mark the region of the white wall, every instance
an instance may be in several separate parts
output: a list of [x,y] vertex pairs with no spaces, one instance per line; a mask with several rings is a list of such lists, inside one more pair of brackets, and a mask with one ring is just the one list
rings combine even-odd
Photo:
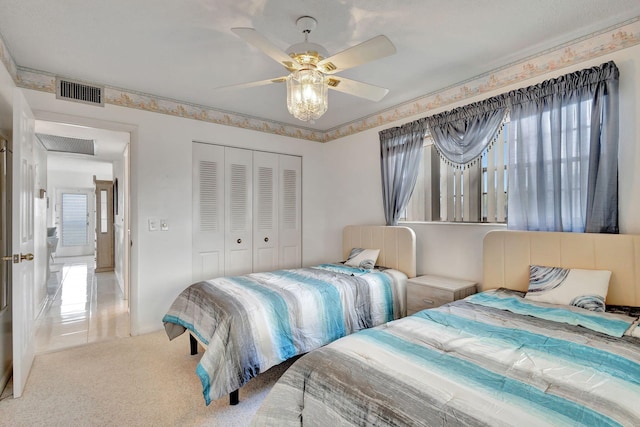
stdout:
[[12,109],[13,101],[13,92],[16,86],[9,72],[4,64],[0,64],[0,132],[7,140],[11,140],[13,117]]
[[114,231],[115,251],[114,256],[115,260],[114,273],[118,284],[123,294],[125,299],[129,300],[129,289],[125,285],[125,275],[128,274],[128,264],[125,258],[124,245],[128,244],[128,225],[125,221],[125,213],[128,208],[128,201],[125,197],[125,192],[122,190],[127,188],[127,184],[125,171],[128,167],[129,146],[127,146],[123,154],[123,158],[113,163],[113,172],[114,188],[117,179],[117,186],[118,192],[116,200],[117,206],[117,212],[114,212]]
[[[578,70],[599,65],[610,60],[614,60],[620,71],[620,135],[619,158],[619,220],[621,233],[640,233],[640,151],[637,147],[640,134],[640,87],[640,46],[635,46],[618,52],[570,67],[557,70],[541,77],[479,96],[404,120],[333,141],[326,144],[326,157],[331,159],[331,172],[327,177],[327,187],[335,189],[329,193],[327,200],[328,206],[341,206],[329,218],[327,238],[327,248],[334,250],[340,247],[340,231],[346,224],[384,224],[385,220],[382,206],[379,137],[380,130],[398,126],[416,119],[451,109]],[[504,226],[433,223],[407,223],[417,233],[417,270],[419,274],[429,273],[482,281],[481,257],[482,240],[487,231]]]
[[[130,168],[131,256],[131,330],[134,335],[160,329],[162,317],[177,294],[191,282],[191,148],[192,140],[302,156],[303,265],[326,261],[325,239],[326,229],[325,179],[328,173],[325,167],[323,144],[307,141],[116,106],[95,107],[55,99],[55,95],[25,89],[25,94],[37,118],[51,112],[77,117],[83,124],[98,127],[113,126],[117,130],[130,129],[132,137],[130,147]],[[169,230],[149,232],[147,226],[148,217],[168,218]]]

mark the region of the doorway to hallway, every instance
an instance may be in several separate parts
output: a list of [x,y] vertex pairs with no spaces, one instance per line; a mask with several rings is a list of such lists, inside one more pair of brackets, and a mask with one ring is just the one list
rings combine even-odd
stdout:
[[[49,258],[49,274],[46,280],[46,303],[38,319],[37,352],[46,352],[106,339],[128,336],[130,332],[129,310],[128,191],[128,162],[130,133],[55,121],[36,120],[36,135],[46,151],[46,182],[47,192],[46,227],[55,230],[58,241]],[[120,191],[116,194],[113,188],[114,182],[121,182]],[[115,205],[121,207],[116,214]]]
[[[25,359],[16,349],[27,348],[23,345],[14,345],[12,373],[15,387],[7,387],[0,400],[8,396],[18,397],[22,394],[36,347],[38,325],[45,328],[41,334],[38,352],[64,348],[68,345],[81,345],[85,341],[69,344],[49,346],[51,338],[46,347],[42,345],[42,335],[49,332],[48,337],[70,337],[69,329],[51,327],[54,323],[45,318],[52,313],[49,309],[55,304],[60,307],[57,314],[64,314],[67,320],[72,313],[78,314],[81,299],[76,292],[71,292],[64,285],[65,280],[75,278],[78,267],[68,268],[66,258],[58,254],[61,220],[56,219],[56,212],[61,212],[62,203],[57,201],[57,190],[63,187],[92,188],[92,202],[88,202],[89,217],[95,213],[94,182],[97,176],[103,179],[121,181],[118,199],[121,214],[114,218],[116,267],[110,275],[95,272],[95,251],[84,264],[84,290],[79,293],[85,296],[86,342],[130,335],[129,308],[129,273],[130,257],[129,240],[129,143],[131,138],[132,126],[39,111],[40,120],[34,119],[20,91],[16,90],[14,102],[14,116],[31,120],[27,125],[14,126],[14,151],[18,146],[34,158],[17,164],[26,166],[14,174],[13,189],[28,189],[30,194],[14,196],[11,201],[21,200],[26,203],[11,203],[25,208],[12,216],[21,220],[6,227],[14,233],[13,242],[23,240],[16,238],[16,230],[28,230],[33,249],[13,248],[12,252],[30,262],[31,280],[14,279],[7,289],[12,292],[14,303],[17,294],[31,312],[16,310],[16,303],[12,306],[14,319],[18,311],[33,322],[17,321],[1,326],[12,333],[14,344],[18,335],[29,345],[30,362],[24,370],[15,362]],[[116,328],[112,322],[92,315],[103,310],[96,304],[104,289],[120,307],[124,306],[124,315],[119,316]],[[95,172],[104,164],[109,166],[108,177]],[[87,233],[95,244],[95,225],[88,227]],[[28,323],[31,334],[24,333],[25,327],[17,327]],[[57,280],[49,281],[53,273],[59,273]],[[91,177],[88,184],[81,184],[87,175]],[[68,284],[80,283],[76,280],[66,280]],[[92,128],[96,124],[107,128]],[[24,131],[15,135],[16,129]],[[113,305],[105,311],[113,311]],[[60,304],[55,303],[58,295]],[[71,302],[72,310],[66,302]],[[104,325],[97,328],[91,326]]]

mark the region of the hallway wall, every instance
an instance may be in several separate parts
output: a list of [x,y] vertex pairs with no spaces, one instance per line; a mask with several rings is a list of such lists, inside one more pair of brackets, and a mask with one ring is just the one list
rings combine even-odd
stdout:
[[117,212],[114,212],[115,256],[115,275],[118,285],[123,293],[126,300],[129,300],[129,289],[125,287],[125,278],[128,274],[128,261],[125,257],[124,252],[124,245],[129,243],[128,230],[129,225],[125,221],[125,213],[129,207],[127,198],[125,196],[125,191],[128,187],[128,183],[125,172],[128,168],[129,150],[128,145],[123,154],[123,158],[113,163],[113,181],[117,180],[118,186],[117,201]]

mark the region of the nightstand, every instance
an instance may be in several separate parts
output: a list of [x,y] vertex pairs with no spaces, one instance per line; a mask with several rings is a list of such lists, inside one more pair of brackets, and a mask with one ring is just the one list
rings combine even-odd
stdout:
[[477,282],[438,276],[430,275],[424,275],[408,279],[407,286],[407,316],[424,309],[437,307],[443,304],[457,300],[476,293],[476,286]]

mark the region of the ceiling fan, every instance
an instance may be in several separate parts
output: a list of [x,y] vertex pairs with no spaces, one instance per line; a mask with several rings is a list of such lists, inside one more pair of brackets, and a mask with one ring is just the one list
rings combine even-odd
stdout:
[[327,88],[373,101],[379,101],[388,93],[388,89],[337,76],[337,73],[395,53],[396,49],[386,36],[380,35],[330,56],[325,48],[318,44],[309,42],[307,37],[316,27],[317,21],[308,15],[297,19],[296,24],[305,37],[305,42],[294,44],[284,52],[253,28],[234,28],[230,30],[248,43],[259,49],[285,67],[291,73],[286,76],[224,87],[224,89],[254,87],[274,83],[287,83],[287,105],[290,113],[300,120],[313,122],[327,110]]

